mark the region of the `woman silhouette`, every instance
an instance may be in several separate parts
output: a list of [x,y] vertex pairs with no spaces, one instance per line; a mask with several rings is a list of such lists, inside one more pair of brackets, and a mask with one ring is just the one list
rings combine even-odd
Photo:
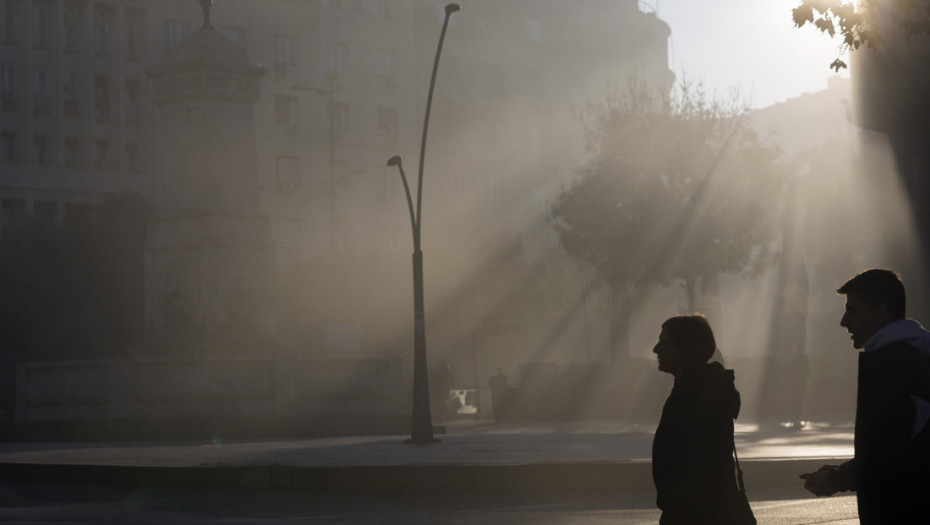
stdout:
[[652,351],[657,354],[659,370],[675,376],[674,386],[664,406],[653,444],[653,477],[657,492],[657,505],[662,512],[660,524],[716,524],[755,523],[747,504],[741,498],[735,477],[733,423],[740,410],[740,396],[734,385],[734,371],[725,369],[719,362],[708,362],[716,348],[713,332],[706,318],[701,315],[671,317],[662,326],[658,342]]

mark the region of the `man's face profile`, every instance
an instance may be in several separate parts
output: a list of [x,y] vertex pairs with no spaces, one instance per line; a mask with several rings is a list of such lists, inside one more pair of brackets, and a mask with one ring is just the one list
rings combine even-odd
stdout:
[[881,304],[869,305],[857,294],[847,294],[846,299],[845,312],[839,324],[850,332],[854,349],[862,349],[877,331],[890,322],[890,317],[887,306]]

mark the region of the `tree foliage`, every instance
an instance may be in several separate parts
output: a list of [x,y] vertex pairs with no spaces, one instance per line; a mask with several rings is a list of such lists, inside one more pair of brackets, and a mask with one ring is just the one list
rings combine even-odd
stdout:
[[605,102],[588,106],[586,123],[589,160],[579,168],[577,181],[560,196],[553,210],[554,220],[566,251],[590,260],[614,285],[668,284],[673,280],[750,268],[757,264],[763,247],[771,238],[773,213],[783,190],[785,175],[780,150],[762,142],[744,123],[745,108],[736,101],[726,103],[709,99],[701,87],[685,82],[673,97],[664,98],[644,87],[632,87],[628,96],[609,96]]
[[685,80],[669,98],[634,82],[625,95],[610,94],[603,101],[587,106],[584,115],[588,160],[579,167],[577,180],[560,195],[552,210],[552,221],[568,254],[585,258],[597,268],[613,292],[621,298],[630,291],[649,284],[668,285],[677,281],[691,287],[697,280],[721,273],[759,269],[774,235],[773,223],[784,189],[786,171],[779,149],[766,144],[743,122],[746,109],[737,99],[722,101],[709,97],[698,84]]
[[[801,27],[809,23],[832,38],[838,37],[842,39],[841,54],[865,46],[873,48],[882,44],[884,32],[882,26],[883,19],[888,19],[892,26],[884,29],[897,29],[908,39],[915,35],[930,34],[930,3],[925,0],[862,0],[855,3],[849,0],[802,0],[799,6],[793,9],[792,14],[795,27]],[[836,71],[847,67],[846,62],[838,58],[829,65]]]

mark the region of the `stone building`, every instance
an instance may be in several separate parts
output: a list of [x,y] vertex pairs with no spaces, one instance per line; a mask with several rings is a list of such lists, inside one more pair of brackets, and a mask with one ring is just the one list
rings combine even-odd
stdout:
[[[334,252],[379,253],[406,264],[411,234],[401,181],[385,160],[400,153],[412,178],[416,173],[425,103],[445,2],[434,0],[219,0],[213,4],[212,21],[218,32],[244,48],[252,65],[266,69],[254,107],[256,208],[267,215],[278,267],[329,258]],[[474,254],[493,255],[494,245],[518,238],[525,258],[542,257],[550,240],[545,233],[549,202],[570,178],[584,144],[578,116],[587,101],[624,88],[631,76],[665,89],[673,79],[667,63],[668,27],[648,4],[634,0],[586,0],[569,3],[555,0],[468,0],[452,18],[439,69],[426,155],[423,203],[428,302],[463,282],[458,268],[444,266],[458,261],[470,269],[481,267]],[[159,160],[167,146],[148,71],[200,27],[201,8],[193,0],[0,0],[0,57],[2,100],[0,119],[0,230],[21,216],[32,215],[51,225],[94,216],[94,206],[107,196],[133,191],[159,204],[159,190],[174,169]],[[348,326],[348,335],[334,337],[357,339],[358,327]]]
[[[417,157],[423,108],[444,2],[420,0],[220,0],[213,8],[216,29],[245,48],[254,64],[267,68],[255,114],[260,207],[269,213],[279,261],[303,260],[346,246],[396,250],[409,233],[394,171],[384,168],[384,160],[400,152],[411,162]],[[1,227],[21,213],[35,214],[55,223],[86,213],[105,195],[129,191],[151,197],[163,168],[157,161],[158,142],[151,83],[144,71],[198,28],[200,7],[191,0],[142,1],[2,0],[0,4],[0,52],[2,97],[0,157]],[[630,71],[657,84],[670,84],[666,47],[669,29],[646,4],[634,0],[528,1],[497,2],[473,0],[454,16],[439,74],[428,159],[432,164],[428,189],[439,192],[437,207],[474,193],[476,201],[511,209],[508,192],[525,192],[524,182],[541,188],[562,180],[580,141],[567,139],[564,130],[576,128],[572,110],[613,82],[621,86]]]
[[[191,269],[163,254],[183,252],[185,235],[250,245],[255,253],[271,252],[278,266],[332,256],[340,250],[406,255],[410,230],[399,177],[384,162],[394,154],[404,155],[411,175],[416,173],[424,106],[445,1],[421,0],[219,0],[210,16],[217,33],[197,45],[221,47],[232,58],[230,43],[243,47],[249,62],[235,67],[267,71],[256,79],[255,100],[220,112],[252,127],[254,154],[233,140],[219,142],[203,135],[217,125],[198,127],[210,106],[175,104],[172,94],[201,87],[166,80],[163,67],[190,62],[181,45],[201,27],[201,7],[192,0],[0,0],[0,232],[22,216],[38,217],[49,226],[94,217],[94,207],[110,194],[138,193],[155,204],[155,219],[150,223],[146,301],[147,327],[165,327],[174,313],[191,314],[183,290]],[[633,0],[470,0],[453,19],[440,67],[426,159],[424,247],[429,254],[482,253],[487,238],[517,237],[532,245],[531,230],[544,222],[549,200],[570,176],[582,143],[577,117],[587,100],[624,86],[631,76],[666,89],[673,79],[666,60],[669,29],[647,4]],[[276,417],[291,418],[334,413],[396,417],[402,394],[395,386],[402,370],[399,357],[298,356],[296,363],[255,352],[256,346],[243,345],[242,352],[205,351],[206,359],[185,353],[151,359],[158,351],[93,363],[31,363],[18,366],[17,422],[50,422],[89,419],[163,418],[165,407],[189,395],[196,399],[184,417],[220,416],[235,419],[273,411]],[[250,264],[223,266],[220,255],[198,263],[214,272],[216,310],[201,312],[203,323],[223,328],[244,316],[274,332],[265,308],[254,309]],[[238,231],[229,220],[197,232],[198,222],[174,218],[208,210],[205,216],[221,214],[228,203],[249,226]],[[83,381],[67,380],[82,366]],[[176,384],[188,385],[190,391],[176,392]],[[179,159],[170,152],[191,150]]]
[[[930,255],[930,152],[927,146],[930,141],[930,100],[927,95],[930,90],[930,34],[907,35],[902,28],[901,17],[909,16],[898,10],[894,1],[878,2],[880,16],[876,30],[881,38],[881,45],[874,48],[862,48],[851,53],[850,68],[853,104],[851,120],[857,126],[886,136],[893,152],[900,180],[909,195],[913,217],[919,231],[919,246],[923,262],[910,271],[901,270],[909,288],[918,288],[920,292],[910,294],[917,301],[908,301],[909,314],[916,315],[930,311],[930,304],[925,298],[930,296],[930,280],[926,276],[926,261]],[[922,14],[916,22],[926,24],[926,14]]]

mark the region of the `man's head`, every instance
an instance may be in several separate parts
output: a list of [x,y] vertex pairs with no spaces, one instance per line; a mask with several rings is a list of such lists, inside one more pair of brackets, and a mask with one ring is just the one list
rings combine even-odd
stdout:
[[905,289],[899,277],[895,272],[884,269],[869,269],[850,279],[838,289],[837,293],[847,295],[846,308],[840,324],[851,333],[854,348],[862,349],[875,333],[887,324],[905,317],[906,305]]

